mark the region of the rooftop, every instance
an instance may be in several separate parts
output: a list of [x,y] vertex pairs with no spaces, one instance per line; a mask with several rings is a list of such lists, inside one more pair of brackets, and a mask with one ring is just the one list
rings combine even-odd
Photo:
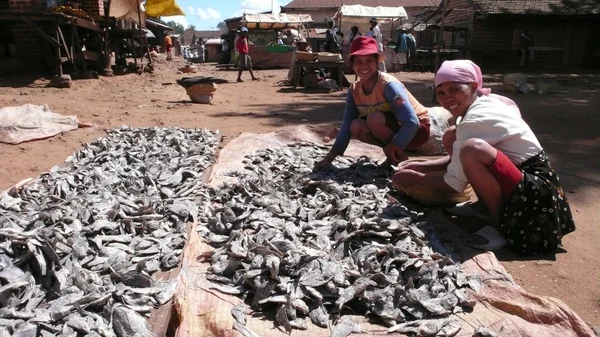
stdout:
[[396,7],[401,6],[406,8],[415,7],[436,7],[440,5],[441,0],[293,0],[288,4],[281,7],[285,9],[297,9],[320,8],[338,8],[343,5],[360,5],[372,7],[382,6],[385,7]]

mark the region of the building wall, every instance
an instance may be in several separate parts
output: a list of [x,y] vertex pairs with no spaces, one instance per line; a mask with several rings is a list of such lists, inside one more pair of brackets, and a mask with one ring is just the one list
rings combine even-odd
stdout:
[[207,53],[207,57],[206,62],[219,62],[221,53],[221,45],[216,45],[210,44],[212,45],[206,45]]
[[583,66],[584,60],[588,21],[575,18],[556,17],[552,18],[545,17],[517,16],[510,17],[502,16],[490,16],[486,19],[475,19],[472,46],[474,59],[489,66],[507,67],[520,65],[520,37],[525,27],[529,27],[534,39],[534,61],[530,63],[530,67],[541,68],[578,68]]

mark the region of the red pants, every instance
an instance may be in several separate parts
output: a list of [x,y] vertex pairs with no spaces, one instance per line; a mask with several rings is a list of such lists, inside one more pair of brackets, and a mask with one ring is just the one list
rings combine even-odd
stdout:
[[517,168],[515,164],[511,162],[509,158],[501,151],[497,150],[497,156],[494,164],[489,168],[492,173],[496,178],[500,184],[503,196],[505,200],[509,200],[512,194],[518,186],[522,179],[522,172]]

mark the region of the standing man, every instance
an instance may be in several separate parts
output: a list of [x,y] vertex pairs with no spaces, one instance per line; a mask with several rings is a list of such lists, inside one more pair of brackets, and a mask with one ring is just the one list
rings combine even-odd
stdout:
[[252,70],[252,63],[251,59],[249,55],[249,48],[247,36],[248,31],[247,27],[241,27],[239,34],[239,38],[236,44],[236,48],[239,54],[239,70],[238,75],[237,82],[244,82],[241,78],[242,73],[244,70],[248,70],[250,74],[253,81],[256,81],[260,78],[255,77]]
[[412,67],[415,59],[416,59],[416,40],[414,36],[409,32],[406,33],[407,40],[406,38],[407,46],[407,59],[409,67],[408,72],[412,71]]
[[[379,52],[383,52],[383,37],[377,22],[377,19],[374,17],[372,17],[369,22],[370,22],[372,30],[372,37],[376,39],[378,50]],[[381,72],[386,72],[386,69],[385,62],[383,61],[379,63],[378,68]]]
[[336,36],[336,32],[334,28],[334,23],[331,19],[328,23],[328,29],[326,32],[325,50],[326,52],[335,53],[339,53],[340,51],[340,46],[338,40]]
[[353,40],[357,37],[361,36],[363,35],[359,32],[359,28],[356,25],[351,27],[351,33],[349,39],[349,43],[351,44]]
[[399,70],[400,72],[404,71],[404,66],[406,65],[407,61],[408,45],[406,31],[400,27],[398,30],[399,31],[395,49],[395,54],[393,60],[393,67],[394,67],[393,71],[396,71],[396,65],[399,65]]
[[520,43],[521,57],[520,66],[523,67],[527,64],[527,54],[529,54],[529,61],[533,61],[534,57],[533,44],[534,46],[533,37],[531,34],[529,27],[526,27],[520,37]]
[[173,45],[171,36],[168,34],[166,34],[164,40],[165,48],[167,56],[167,60],[173,59],[172,58],[172,49]]
[[205,61],[205,45],[203,41],[200,41],[199,48],[198,46],[199,59],[200,63],[204,63]]

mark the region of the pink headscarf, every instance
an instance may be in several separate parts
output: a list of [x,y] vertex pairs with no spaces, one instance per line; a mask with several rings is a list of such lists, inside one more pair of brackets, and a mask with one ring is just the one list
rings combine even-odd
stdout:
[[443,62],[435,76],[435,85],[436,87],[443,83],[448,82],[471,83],[477,83],[477,91],[480,96],[488,96],[493,97],[501,101],[515,111],[520,117],[520,112],[515,102],[504,96],[493,94],[491,94],[491,88],[483,88],[483,78],[481,70],[479,66],[469,60],[454,60]]

